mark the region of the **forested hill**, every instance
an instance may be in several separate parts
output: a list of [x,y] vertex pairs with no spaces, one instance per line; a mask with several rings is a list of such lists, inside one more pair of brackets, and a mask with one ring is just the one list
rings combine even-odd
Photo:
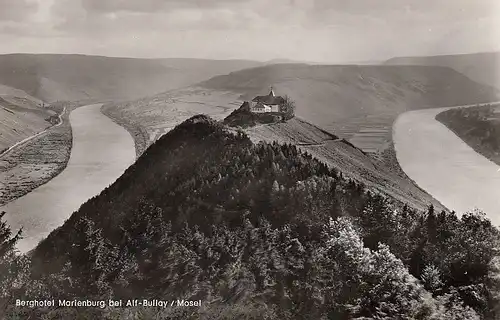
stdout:
[[33,251],[30,281],[15,298],[27,298],[142,299],[202,299],[202,308],[136,308],[137,317],[126,308],[104,309],[67,308],[54,310],[12,308],[9,312],[37,318],[42,314],[51,319],[76,318],[77,312],[90,318],[125,319],[336,319],[478,319],[484,315],[493,316],[495,282],[492,277],[494,270],[491,263],[495,257],[498,238],[498,231],[481,214],[468,214],[459,219],[453,214],[434,212],[432,206],[426,214],[419,214],[408,207],[398,208],[388,199],[377,196],[291,145],[253,144],[244,133],[229,133],[225,127],[205,116],[196,116],[179,125],[152,145],[114,184],[86,203]]

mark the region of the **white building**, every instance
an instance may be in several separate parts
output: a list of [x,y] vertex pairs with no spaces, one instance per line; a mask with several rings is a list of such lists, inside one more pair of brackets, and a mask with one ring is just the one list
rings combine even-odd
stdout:
[[281,112],[281,107],[285,102],[284,98],[280,96],[276,96],[272,87],[269,94],[265,96],[258,96],[254,98],[251,102],[249,102],[251,112],[258,113],[277,112]]

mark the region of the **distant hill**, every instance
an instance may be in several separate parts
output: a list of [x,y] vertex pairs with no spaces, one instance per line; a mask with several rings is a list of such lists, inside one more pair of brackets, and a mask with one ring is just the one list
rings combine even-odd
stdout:
[[220,74],[226,74],[233,71],[263,65],[259,62],[242,60],[166,59],[141,59],[78,55],[44,54],[9,54],[0,56],[0,111],[0,150],[5,149],[17,142],[47,128],[51,124],[44,120],[55,113],[40,108],[42,102],[67,101],[79,101],[128,100],[148,96],[198,82]]
[[289,95],[297,104],[297,115],[308,118],[322,115],[335,119],[350,118],[354,116],[382,113],[396,113],[412,109],[448,106],[484,101],[486,102],[497,96],[498,92],[493,88],[478,84],[450,68],[419,66],[346,66],[291,64],[278,64],[233,72],[227,75],[218,76],[200,83],[200,86],[212,89],[240,92],[243,98],[248,99],[268,90],[273,85],[278,95]]
[[387,146],[391,138],[392,123],[399,114],[408,110],[495,101],[499,100],[498,91],[494,88],[477,83],[450,68],[442,67],[410,66],[357,66],[290,64],[275,64],[237,71],[210,79],[189,87],[173,90],[141,99],[107,105],[103,110],[117,122],[128,127],[135,137],[139,154],[157,138],[177,124],[195,114],[206,113],[221,120],[244,102],[258,95],[267,94],[270,86],[274,87],[277,95],[288,95],[295,101],[297,108],[295,113],[299,117],[350,141],[367,152],[377,152]]
[[154,94],[187,85],[207,79],[215,75],[224,74],[237,70],[263,65],[259,62],[239,60],[223,60],[219,61],[195,59],[138,59],[80,55],[40,54],[9,54],[0,56],[0,84],[22,90],[28,94],[45,101],[96,99],[115,99],[122,100],[133,99]]
[[21,90],[0,85],[0,153],[9,147],[18,142],[51,126],[51,117],[55,116],[55,112],[47,109],[42,108],[42,102]]
[[498,89],[475,82],[454,70],[446,67],[412,66],[380,66],[334,65],[278,64],[237,71],[229,74],[212,78],[197,85],[212,90],[239,92],[241,101],[267,92],[269,87],[274,86],[277,95],[288,95],[297,103],[296,115],[310,122],[332,131],[346,139],[357,138],[357,135],[366,135],[363,130],[374,132],[378,140],[372,143],[369,136],[358,140],[368,140],[366,149],[376,149],[383,146],[386,140],[390,139],[392,123],[398,114],[409,110],[493,101],[498,100]]
[[390,59],[385,62],[386,65],[415,65],[438,66],[442,66],[449,67],[465,75],[471,79],[478,82],[499,88],[500,90],[500,52],[491,52],[489,53],[459,54],[455,55],[426,56],[418,57],[398,57]]
[[7,86],[0,84],[0,96],[3,97],[15,97],[29,100],[35,103],[36,104],[42,105],[42,101],[39,99],[32,96],[28,94],[24,91],[19,89]]
[[311,64],[318,64],[314,62],[305,61],[301,61],[283,58],[275,58],[277,59],[272,59],[265,62],[265,65],[282,64],[298,64],[302,63]]
[[[393,203],[391,198],[382,197],[344,176],[343,172],[331,168],[289,144],[267,143],[253,144],[244,133],[233,133],[219,123],[205,116],[195,116],[180,124],[156,142],[111,186],[84,204],[59,228],[55,230],[32,252],[30,270],[18,278],[24,285],[16,283],[15,299],[57,299],[62,296],[70,300],[155,299],[174,301],[176,307],[140,308],[21,308],[7,303],[8,318],[119,319],[133,317],[149,319],[321,319],[325,318],[354,319],[369,318],[476,319],[493,313],[497,300],[490,290],[496,290],[494,278],[487,277],[492,272],[498,231],[481,215],[469,214],[462,218],[430,208],[423,213]],[[201,302],[201,307],[186,308],[178,305],[180,300]],[[308,138],[330,136],[319,133]]]

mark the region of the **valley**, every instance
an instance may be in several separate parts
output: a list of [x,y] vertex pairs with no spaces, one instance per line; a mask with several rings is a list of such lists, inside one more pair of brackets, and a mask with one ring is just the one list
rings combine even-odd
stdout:
[[[448,212],[436,212],[432,206],[423,212],[403,206],[375,193],[290,144],[264,143],[254,144],[241,132],[233,132],[207,116],[197,115],[183,122],[153,143],[131,167],[107,189],[81,206],[63,225],[52,232],[31,253],[32,267],[28,276],[38,280],[23,297],[57,297],[61,288],[78,298],[98,297],[106,294],[122,299],[178,296],[206,302],[202,308],[165,308],[156,310],[140,308],[87,309],[47,309],[9,308],[10,314],[73,318],[76,314],[104,318],[124,318],[132,311],[149,318],[213,318],[221,315],[227,319],[243,317],[257,319],[263,317],[292,319],[306,308],[317,319],[337,310],[339,314],[381,313],[377,308],[391,306],[385,313],[396,319],[401,312],[415,317],[422,313],[429,314],[423,319],[455,319],[459,316],[478,320],[495,302],[488,300],[491,285],[486,279],[496,255],[493,245],[498,241],[498,230],[480,215],[468,214],[460,219]],[[323,131],[310,132],[311,126],[302,122],[276,131],[303,132],[300,144],[321,144],[335,138]],[[429,285],[428,275],[431,263],[442,276],[443,284],[438,288]],[[336,304],[318,302],[309,292],[311,284],[323,289],[316,294],[322,299],[331,298]],[[451,286],[458,289],[449,295],[442,292]],[[351,307],[353,294],[357,297],[356,308]]]
[[390,141],[392,123],[399,114],[410,110],[443,107],[498,100],[498,91],[491,87],[479,84],[450,68],[444,67],[418,66],[367,66],[345,65],[284,65],[265,66],[234,72],[228,75],[217,76],[198,85],[214,90],[227,90],[239,93],[244,100],[267,91],[272,85],[278,94],[290,96],[297,104],[296,116],[319,126],[355,143],[365,151],[373,153],[383,150]]
[[[103,103],[100,112],[128,131],[134,140],[136,160],[148,147],[183,121],[197,114],[204,114],[218,120],[222,120],[245,100],[265,90],[266,85],[273,85],[279,93],[289,95],[297,104],[297,117],[283,124],[259,125],[245,130],[252,141],[290,143],[305,151],[375,192],[424,212],[430,203],[438,210],[446,209],[443,205],[414,183],[413,178],[402,171],[392,150],[391,127],[396,116],[421,104],[422,108],[431,108],[442,105],[452,105],[457,102],[490,101],[496,94],[495,90],[478,84],[447,68],[438,69],[426,67],[402,66],[328,66],[282,63],[284,64],[260,66],[215,77],[200,83],[181,88],[168,90],[156,95],[128,101],[111,101]],[[61,126],[15,150],[3,158],[3,171],[2,200],[4,204],[21,196],[49,181],[49,190],[53,178],[64,169],[70,158],[72,139],[70,122],[67,115]],[[190,60],[155,60],[150,63],[162,63],[165,67],[185,69],[188,74],[199,68],[209,73],[222,72],[223,68],[215,63],[208,69],[202,68],[211,65],[206,61],[198,61],[199,65]],[[222,65],[226,68],[236,68],[250,62],[230,61]],[[68,104],[67,114],[73,114],[78,109],[84,102]],[[58,56],[41,56],[39,61],[52,62]],[[90,61],[89,56],[64,58]],[[58,181],[68,179],[65,170]],[[27,194],[28,199],[40,190]],[[144,61],[131,59],[139,65]],[[25,202],[23,197],[18,199],[20,204]],[[97,56],[98,65],[103,58]],[[447,94],[448,90],[459,94]],[[448,79],[446,86],[442,79]],[[117,60],[118,65],[125,62]],[[111,97],[107,94],[100,97]],[[74,209],[65,213],[70,214]]]
[[[42,239],[61,224],[88,199],[98,194],[118,178],[129,165],[133,163],[134,157],[133,141],[128,132],[100,113],[101,104],[80,107],[72,111],[69,116],[72,129],[72,141],[71,155],[67,164],[61,160],[65,167],[61,174],[27,194],[0,207],[0,211],[7,211],[6,220],[14,230],[23,227],[24,237],[17,246],[21,252],[26,252],[32,249]],[[18,152],[30,155],[31,150],[32,156],[37,156],[39,152],[44,152],[54,157],[54,153],[64,151],[51,149],[55,139],[65,136],[62,132],[53,132],[44,138],[44,142],[38,145],[41,150],[30,148]],[[23,163],[18,171],[9,172],[22,182],[22,168],[29,165],[30,157],[23,156]],[[50,163],[45,165],[47,171],[58,163]],[[42,168],[36,171],[41,165],[35,163],[35,172],[44,172]],[[27,171],[26,175],[30,177],[34,173]]]
[[162,320],[500,320],[500,61],[498,0],[371,0],[237,0],[80,0],[0,0],[0,320]]
[[460,213],[478,209],[487,213],[488,217],[496,225],[500,225],[500,199],[497,194],[500,189],[500,167],[476,152],[444,125],[434,118],[448,108],[440,108],[438,109],[413,111],[402,114],[394,124],[393,137],[397,158],[404,172],[420,186],[450,209]]
[[47,102],[64,101],[74,101],[91,99],[108,100],[131,100],[155,94],[205,80],[216,75],[224,74],[237,70],[262,65],[262,63],[244,60],[224,60],[220,61],[197,59],[145,59],[110,57],[75,54],[8,54],[0,56],[0,84],[21,90],[32,96]]
[[[96,89],[89,95],[65,87],[63,97],[81,98],[95,95],[95,102],[54,102],[47,110],[62,114],[62,123],[4,155],[5,203],[0,209],[12,231],[23,227],[23,238],[12,242],[21,253],[29,252],[30,268],[25,277],[32,277],[36,286],[27,285],[30,297],[55,297],[62,289],[76,297],[96,297],[107,295],[126,297],[171,294],[210,301],[216,309],[222,300],[229,302],[229,313],[237,314],[243,304],[254,315],[284,310],[281,303],[300,306],[317,304],[308,292],[309,272],[334,277],[318,286],[334,283],[344,290],[351,290],[342,276],[350,272],[376,280],[355,294],[363,300],[374,290],[414,290],[404,294],[417,308],[404,311],[413,315],[428,311],[480,315],[487,300],[485,273],[490,271],[497,231],[481,214],[465,213],[481,194],[487,201],[480,204],[495,225],[499,222],[492,191],[478,183],[492,168],[459,147],[444,129],[436,129],[434,117],[443,107],[493,101],[499,93],[494,88],[476,83],[449,68],[410,66],[331,66],[286,64],[258,66],[175,88],[156,83],[162,92],[140,98],[142,88],[116,99],[126,82]],[[250,126],[243,130],[222,125],[222,120],[246,100],[267,90],[272,85],[279,94],[288,95],[297,103],[296,117],[284,122]],[[439,270],[446,287],[457,286],[461,291],[450,298],[426,283],[429,265]],[[202,313],[212,315],[218,312],[211,307],[194,311],[166,311],[152,314],[156,317],[195,318]],[[335,308],[358,315],[341,292],[327,290],[320,293],[321,299],[334,296],[338,303]],[[397,274],[387,283],[385,274],[375,274],[363,265],[343,259],[354,256]],[[37,310],[40,314],[74,316],[75,310]],[[201,75],[190,61],[175,60],[191,75]],[[317,316],[329,314],[330,307],[323,305],[314,308]],[[110,317],[109,311],[87,309],[84,313]],[[481,260],[481,271],[467,261],[470,257]],[[31,314],[34,310],[9,310],[15,313]],[[120,319],[128,311],[111,312]],[[440,143],[451,147],[444,156]],[[449,177],[468,171],[459,180]],[[438,231],[446,235],[443,239],[432,236]],[[485,186],[497,183],[491,176]],[[391,298],[391,305],[400,306],[400,302]],[[473,290],[474,296],[469,296],[462,290]],[[314,272],[308,261],[316,261]],[[42,90],[33,92],[46,98]],[[447,209],[458,211],[457,217]]]

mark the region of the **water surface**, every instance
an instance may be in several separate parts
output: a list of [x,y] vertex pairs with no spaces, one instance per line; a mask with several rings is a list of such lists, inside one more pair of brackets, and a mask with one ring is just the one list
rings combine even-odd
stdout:
[[6,219],[14,232],[23,226],[23,238],[18,244],[18,249],[22,252],[27,252],[36,246],[38,242],[59,226],[88,199],[98,194],[106,187],[113,183],[135,159],[135,151],[133,139],[128,132],[100,112],[101,104],[81,107],[73,111],[69,117],[73,132],[73,145],[70,158],[66,169],[53,179],[28,194],[9,203],[0,209],[7,212]]
[[500,167],[476,152],[444,125],[434,118],[437,114],[450,108],[442,108],[411,111],[400,115],[393,126],[393,137],[398,161],[407,175],[419,185],[444,205],[460,214],[478,208],[485,212],[492,222],[496,225],[500,225]]

